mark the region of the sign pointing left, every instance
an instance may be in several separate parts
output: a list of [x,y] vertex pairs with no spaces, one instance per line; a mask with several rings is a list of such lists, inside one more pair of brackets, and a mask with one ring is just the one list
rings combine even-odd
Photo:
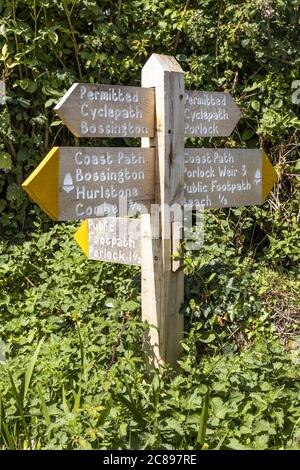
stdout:
[[78,137],[140,137],[154,137],[154,89],[126,86],[94,84],[74,83],[58,103],[54,109],[64,123],[73,134]]
[[83,251],[90,260],[115,262],[116,263],[141,266],[141,220],[137,219],[108,217],[103,218],[89,219],[83,222],[75,234],[74,238]]
[[154,200],[154,178],[155,148],[79,147],[54,147],[21,186],[52,220],[72,220],[113,215],[118,215],[120,202],[126,204],[125,210],[129,209],[138,210],[141,203],[148,208]]

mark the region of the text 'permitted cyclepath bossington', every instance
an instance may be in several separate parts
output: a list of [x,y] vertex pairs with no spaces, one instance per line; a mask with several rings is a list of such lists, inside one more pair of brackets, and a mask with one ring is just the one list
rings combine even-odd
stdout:
[[60,168],[59,172],[60,178],[59,184],[61,189],[60,194],[60,218],[64,220],[88,217],[101,217],[107,215],[117,215],[119,211],[119,202],[126,197],[129,210],[138,209],[138,205],[142,203],[148,207],[154,200],[154,174],[155,152],[153,148],[146,149],[138,148],[74,148],[60,147]]
[[83,84],[75,83],[67,92],[54,109],[74,135],[78,137],[154,137],[154,89],[149,88],[129,87],[123,86]]

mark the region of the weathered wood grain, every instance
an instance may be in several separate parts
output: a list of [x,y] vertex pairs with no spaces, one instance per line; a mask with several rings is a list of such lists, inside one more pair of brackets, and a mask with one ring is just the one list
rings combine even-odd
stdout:
[[257,205],[261,204],[269,193],[276,179],[276,173],[271,164],[267,166],[265,163],[267,158],[262,150],[238,149],[207,149],[203,148],[195,149],[186,149],[185,148],[184,156],[185,205],[192,206],[202,205],[207,208],[237,207],[251,205]]
[[141,223],[140,219],[108,217],[103,218],[87,219],[83,223],[75,235],[75,239],[90,260],[101,261],[105,261],[123,264],[141,266]]
[[[172,248],[171,225],[168,215],[163,209],[159,220],[156,216],[142,215],[142,319],[158,328],[149,327],[148,334],[145,340],[145,347],[149,362],[156,364],[163,362],[176,366],[181,350],[180,342],[183,338],[183,317],[178,313],[183,299],[183,271],[172,272]],[[142,87],[155,87],[156,113],[156,137],[152,140],[142,139],[142,147],[156,146],[157,152],[155,202],[163,207],[183,204],[184,169],[183,164],[184,140],[184,73],[174,57],[153,54],[142,69]],[[158,231],[159,235],[158,240],[152,237]],[[176,223],[176,211],[172,221]]]
[[230,94],[219,92],[206,92],[194,90],[192,91],[185,91],[185,118],[184,133],[185,137],[196,137],[229,136],[238,122],[241,116],[241,112],[236,104],[233,100]]
[[153,137],[154,133],[154,89],[136,87],[113,85],[92,84],[74,83],[59,102],[54,109],[64,123],[75,136],[81,137]]
[[37,168],[24,183],[23,187],[37,204],[54,220],[73,220],[106,216],[127,215],[128,208],[131,214],[140,211],[146,211],[154,200],[154,176],[155,154],[154,149],[103,147],[54,147]]

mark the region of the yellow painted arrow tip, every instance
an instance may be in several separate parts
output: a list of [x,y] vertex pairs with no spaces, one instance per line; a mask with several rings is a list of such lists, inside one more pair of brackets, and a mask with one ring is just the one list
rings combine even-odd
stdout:
[[53,220],[59,220],[59,159],[60,154],[59,147],[53,147],[32,173],[27,178],[22,184],[22,188],[41,209]]
[[262,202],[264,202],[268,196],[273,187],[278,180],[278,176],[273,166],[269,160],[265,152],[263,152],[262,159]]
[[75,239],[77,243],[85,254],[87,257],[88,255],[88,220],[84,220],[84,221],[74,235],[74,239]]

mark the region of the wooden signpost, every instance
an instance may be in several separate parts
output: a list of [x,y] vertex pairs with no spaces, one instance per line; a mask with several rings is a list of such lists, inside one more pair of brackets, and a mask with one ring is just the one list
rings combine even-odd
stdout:
[[[177,220],[168,221],[166,212],[162,209],[160,220],[152,220],[148,214],[142,216],[142,319],[155,327],[149,327],[149,333],[144,342],[147,360],[151,365],[156,365],[162,361],[175,365],[180,353],[180,342],[183,338],[184,328],[184,321],[183,316],[179,314],[180,307],[184,299],[184,276],[183,271],[172,272],[172,228],[178,224]],[[153,54],[142,69],[142,87],[155,87],[155,98],[157,129],[155,140],[142,139],[142,147],[155,146],[157,151],[155,189],[155,203],[162,208],[176,204],[182,205],[184,201],[184,164],[183,160],[184,144],[184,73],[177,61],[172,57]],[[154,237],[158,231],[159,237]]]
[[[153,54],[142,69],[142,88],[113,85],[74,84],[54,109],[76,137],[141,137],[141,148],[91,147],[54,147],[23,184],[23,188],[53,220],[86,219],[75,235],[75,239],[89,259],[141,266],[142,276],[142,319],[150,325],[143,341],[148,363],[156,366],[165,361],[175,367],[180,354],[180,343],[184,333],[183,316],[178,313],[183,300],[184,275],[172,256],[180,243],[183,219],[182,208],[199,206],[220,208],[260,204],[265,200],[277,179],[275,171],[263,150],[184,148],[184,137],[215,136],[229,136],[241,116],[239,109],[229,94],[216,92],[184,91],[184,73],[174,57]],[[123,217],[123,199],[130,214],[140,212],[142,217],[135,219]],[[161,208],[154,218],[152,207]],[[165,207],[175,209],[166,211]]]

